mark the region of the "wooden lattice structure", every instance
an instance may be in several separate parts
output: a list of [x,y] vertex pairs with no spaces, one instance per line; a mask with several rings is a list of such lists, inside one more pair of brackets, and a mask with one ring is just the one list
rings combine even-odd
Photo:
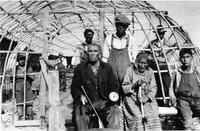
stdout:
[[[165,104],[168,97],[164,94],[161,73],[163,72],[167,72],[170,74],[172,72],[171,65],[178,65],[178,53],[181,48],[194,48],[194,64],[199,64],[199,51],[195,48],[186,31],[172,19],[168,15],[167,11],[158,10],[149,3],[145,1],[129,0],[98,0],[100,1],[92,0],[88,1],[82,0],[63,0],[55,1],[51,0],[37,1],[25,1],[21,0],[17,1],[0,1],[0,80],[1,104],[2,102],[2,94],[3,90],[11,89],[12,91],[12,115],[12,126],[15,125],[15,108],[16,104],[14,100],[15,96],[15,90],[13,90],[15,85],[15,78],[16,76],[15,71],[17,54],[22,53],[26,56],[26,66],[33,66],[39,59],[41,55],[45,57],[49,54],[61,53],[65,56],[72,56],[77,45],[84,41],[83,31],[87,28],[91,28],[95,33],[95,40],[100,42],[98,43],[103,46],[105,36],[115,32],[115,27],[114,20],[115,16],[121,13],[127,16],[131,20],[131,24],[126,32],[134,36],[135,42],[141,50],[153,40],[158,34],[156,30],[157,25],[163,25],[163,28],[167,31],[165,37],[169,43],[169,48],[166,49],[161,46],[160,51],[164,52],[168,66],[168,70],[160,70],[157,62],[157,67],[159,69],[154,72],[159,74],[162,92],[162,97],[160,98]],[[44,99],[46,87],[47,85],[49,89],[49,93],[57,92],[54,97],[58,100],[59,92],[56,88],[51,88],[48,86],[55,87],[59,86],[53,83],[47,83],[54,77],[58,79],[58,75],[56,71],[46,73],[44,61],[40,61],[42,68],[43,76],[42,74],[41,83],[42,87],[40,90],[40,104],[44,106],[40,106],[40,115],[38,119],[31,124],[28,122],[24,122],[30,126],[38,126],[43,127],[45,109],[45,103]],[[53,130],[60,127],[58,125],[52,126],[51,124],[60,120],[56,120],[54,121],[50,121],[49,129]],[[173,50],[171,53],[171,59],[167,60],[165,50]],[[6,73],[8,69],[13,69],[12,73],[8,75]],[[156,50],[150,49],[156,61],[157,61],[154,53]],[[58,105],[55,103],[51,103],[52,106],[57,109]],[[13,81],[10,81],[6,78],[12,76]],[[49,100],[54,102],[57,100],[49,98]],[[34,74],[40,74],[41,71],[33,73]],[[18,126],[24,126],[24,124],[18,124]],[[51,113],[49,117],[54,117]],[[26,76],[27,72],[23,75]],[[157,33],[153,33],[154,30]]]

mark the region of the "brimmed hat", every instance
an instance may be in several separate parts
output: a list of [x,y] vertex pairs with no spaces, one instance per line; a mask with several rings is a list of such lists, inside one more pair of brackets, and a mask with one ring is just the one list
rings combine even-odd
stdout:
[[145,59],[148,60],[149,59],[149,55],[148,57],[147,53],[143,52],[142,52],[138,53],[138,55],[136,57],[137,60],[141,59]]
[[[163,27],[162,25],[158,25],[156,30],[157,30],[158,33],[163,33],[167,32]],[[156,31],[152,31],[155,33],[156,33]]]
[[26,57],[24,56],[26,55],[19,54],[17,57],[17,61],[22,60],[20,59],[24,59],[24,61]]
[[122,23],[126,25],[130,25],[131,22],[129,21],[131,20],[127,19],[129,18],[124,15],[120,14],[121,15],[116,16],[115,21],[115,23]]

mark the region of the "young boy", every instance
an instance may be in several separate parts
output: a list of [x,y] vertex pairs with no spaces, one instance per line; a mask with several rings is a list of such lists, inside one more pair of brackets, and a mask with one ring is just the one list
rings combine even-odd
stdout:
[[[182,49],[179,54],[181,64],[182,64],[178,69],[178,71],[174,73],[170,86],[169,93],[173,106],[174,105],[177,99],[177,105],[182,115],[184,121],[184,125],[185,129],[191,129],[192,121],[192,116],[200,116],[200,84],[200,68],[199,66],[193,67],[195,66],[192,66],[193,55],[191,49],[185,48],[186,49]],[[176,80],[176,84],[174,86],[174,83]]]

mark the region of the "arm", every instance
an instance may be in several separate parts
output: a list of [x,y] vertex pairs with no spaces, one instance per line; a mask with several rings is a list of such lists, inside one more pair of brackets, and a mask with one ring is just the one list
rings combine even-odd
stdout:
[[107,62],[107,61],[109,57],[109,52],[110,54],[109,50],[109,46],[108,39],[107,37],[103,46],[102,55],[103,56],[102,59],[103,62]]
[[147,95],[147,96],[151,101],[155,99],[155,96],[157,92],[157,87],[154,74],[152,69],[151,68],[149,72],[151,73],[149,73],[150,77],[149,91]]
[[200,84],[200,66],[197,66],[196,68],[197,78],[197,79]]
[[79,68],[79,67],[78,65],[75,69],[74,74],[72,81],[71,88],[71,94],[74,100],[75,101],[80,99],[80,95],[82,94],[81,91],[81,72]]
[[80,63],[80,58],[81,60],[80,56],[81,58],[80,54],[81,52],[80,51],[80,47],[77,47],[75,51],[74,60],[74,64],[75,66]]
[[110,90],[110,92],[115,92],[119,94],[119,87],[117,83],[118,83],[118,82],[111,67],[109,66],[110,67],[109,71],[108,82],[108,87]]
[[126,74],[123,81],[122,87],[125,94],[131,93],[133,89],[133,88],[136,84],[137,83],[132,83],[133,77],[133,71],[132,67],[129,67],[126,72]]
[[173,72],[172,75],[169,88],[169,91],[170,103],[172,106],[176,104],[176,99],[174,91],[174,87],[173,89],[174,85],[174,84],[176,76],[176,72]]
[[32,73],[33,71],[34,70],[30,67],[27,72],[27,76],[33,81],[35,79],[35,75],[32,74],[32,75],[28,73]]
[[129,46],[128,50],[129,48],[129,54],[131,62],[132,63],[134,63],[137,55],[138,53],[138,46],[135,42],[133,38],[134,37],[130,37]]

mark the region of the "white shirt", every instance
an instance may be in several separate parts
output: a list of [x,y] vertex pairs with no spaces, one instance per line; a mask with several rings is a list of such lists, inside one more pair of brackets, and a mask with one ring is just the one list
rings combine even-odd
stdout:
[[80,63],[82,58],[81,57],[83,56],[81,56],[83,52],[83,51],[87,51],[88,45],[86,43],[82,43],[82,44],[77,45],[75,52],[75,55],[73,56],[73,60],[72,64],[76,66],[77,65]]
[[[136,44],[135,42],[134,44],[134,39],[132,35],[128,34],[127,34],[122,38],[120,40],[119,36],[118,38],[116,34],[114,34],[113,43],[113,48],[120,49],[125,48],[127,43],[128,35],[129,35],[128,51],[129,58],[132,63],[134,63],[136,58],[136,56],[138,53],[138,48]],[[103,48],[102,54],[103,56],[102,61],[107,62],[107,60],[108,60],[111,48],[111,44],[112,34],[108,36],[107,36],[105,40],[105,42]]]

